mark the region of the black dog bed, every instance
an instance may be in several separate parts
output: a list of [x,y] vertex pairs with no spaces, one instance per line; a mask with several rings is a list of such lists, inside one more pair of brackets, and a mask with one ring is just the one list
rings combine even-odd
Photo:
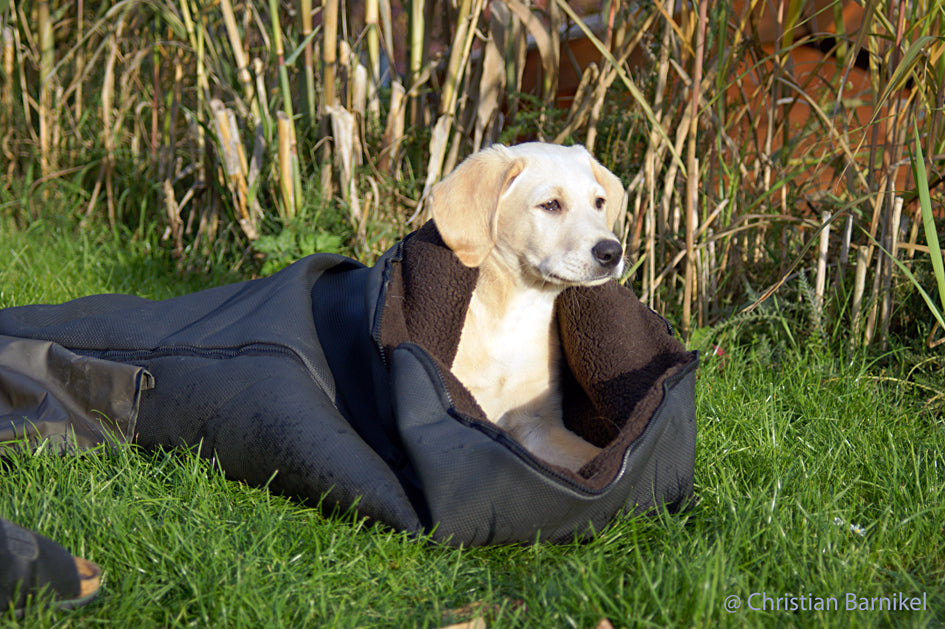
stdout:
[[602,527],[618,513],[685,507],[692,495],[695,440],[694,382],[698,357],[675,340],[667,323],[616,282],[593,288],[570,288],[559,296],[556,307],[566,368],[563,376],[566,425],[604,451],[576,473],[541,462],[486,419],[473,397],[449,371],[478,271],[458,262],[431,222],[396,245],[370,269],[345,257],[317,253],[267,278],[219,287],[160,302],[126,295],[95,295],[59,305],[22,306],[0,312],[0,441],[47,439],[84,448],[112,439],[134,442],[146,448],[200,445],[203,456],[214,456],[228,476],[330,507],[355,507],[360,515],[454,544],[473,545],[537,541],[568,541]]

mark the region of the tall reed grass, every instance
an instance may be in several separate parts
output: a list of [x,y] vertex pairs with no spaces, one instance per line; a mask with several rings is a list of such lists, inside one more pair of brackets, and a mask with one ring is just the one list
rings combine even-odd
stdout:
[[[945,6],[938,0],[866,0],[860,28],[848,33],[841,2],[727,3],[610,2],[575,6],[561,0],[530,4],[522,0],[393,3],[389,0],[341,2],[138,0],[92,3],[51,0],[12,0],[0,3],[0,124],[1,210],[25,225],[58,198],[71,202],[57,210],[83,220],[163,230],[165,244],[184,265],[198,264],[214,246],[250,251],[261,236],[282,230],[323,227],[340,213],[350,251],[368,260],[422,220],[424,192],[468,153],[492,142],[528,139],[585,143],[628,184],[629,211],[618,227],[636,272],[629,282],[652,307],[677,312],[685,334],[754,308],[799,277],[814,276],[812,309],[837,337],[856,345],[885,342],[891,333],[927,332],[934,343],[934,311],[910,306],[917,289],[941,293],[942,175],[945,158],[945,41],[942,37]],[[774,36],[765,39],[757,29],[762,7],[776,13]],[[566,70],[581,78],[572,94],[562,88]],[[576,40],[592,52],[593,64],[577,56]]]

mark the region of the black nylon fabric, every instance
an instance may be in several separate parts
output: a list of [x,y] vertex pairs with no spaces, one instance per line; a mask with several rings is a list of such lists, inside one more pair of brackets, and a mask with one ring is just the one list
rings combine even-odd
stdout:
[[[70,348],[73,352],[106,361],[143,367],[153,377],[154,388],[141,392],[134,440],[145,448],[200,446],[203,456],[215,456],[228,476],[258,485],[268,483],[273,490],[345,509],[358,505],[358,513],[401,529],[418,531],[423,528],[395,472],[335,406],[335,381],[321,347],[313,316],[312,288],[326,270],[336,268],[356,271],[364,267],[342,256],[324,254],[309,257],[268,278],[224,286],[159,302],[125,295],[99,295],[81,298],[65,304],[25,306],[0,311],[0,333],[15,337],[46,339]],[[358,332],[349,328],[347,335],[356,336]]]
[[[642,433],[625,452],[621,469],[606,486],[592,490],[532,457],[500,429],[457,412],[437,362],[419,344],[403,343],[390,352],[383,351],[379,342],[392,266],[402,263],[403,247],[397,245],[370,268],[344,257],[317,253],[270,277],[211,289],[160,302],[122,295],[95,295],[59,305],[24,306],[0,311],[0,336],[51,341],[82,357],[143,370],[152,389],[131,381],[124,394],[139,400],[132,439],[146,448],[200,446],[202,456],[215,456],[228,476],[319,503],[325,507],[356,508],[361,515],[410,532],[432,531],[435,539],[465,545],[569,540],[600,528],[621,511],[645,512],[659,505],[681,508],[692,495],[695,437],[694,388],[696,360],[663,383],[663,399]],[[62,374],[51,372],[47,376],[52,383]]]

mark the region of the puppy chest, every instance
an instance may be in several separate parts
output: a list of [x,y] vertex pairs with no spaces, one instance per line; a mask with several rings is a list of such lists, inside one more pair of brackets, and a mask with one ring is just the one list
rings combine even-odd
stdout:
[[518,306],[507,310],[502,317],[495,317],[476,304],[474,299],[470,306],[452,369],[453,373],[470,391],[490,419],[495,420],[509,410],[527,404],[557,388],[557,371],[560,352],[556,322],[552,318],[553,304],[531,301],[512,305]]

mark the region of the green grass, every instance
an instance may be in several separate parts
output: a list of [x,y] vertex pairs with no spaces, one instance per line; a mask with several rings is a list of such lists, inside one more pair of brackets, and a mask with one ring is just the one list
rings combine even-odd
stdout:
[[[756,343],[728,346],[724,357],[704,357],[697,388],[699,432],[696,467],[697,506],[685,515],[619,519],[590,542],[565,545],[454,549],[360,522],[350,514],[322,514],[315,508],[225,479],[221,471],[192,452],[146,453],[134,447],[61,458],[42,453],[14,455],[0,466],[0,515],[51,537],[104,568],[105,578],[98,600],[72,613],[34,609],[23,621],[0,615],[0,626],[264,627],[438,627],[484,614],[490,627],[593,627],[605,616],[616,626],[933,626],[945,623],[945,432],[941,402],[929,404],[929,393],[910,384],[901,349],[880,358],[836,356],[822,347],[758,353]],[[92,292],[130,292],[161,298],[238,278],[232,273],[180,275],[169,260],[153,257],[146,243],[97,231],[84,236],[66,226],[40,223],[23,233],[0,223],[0,251],[11,251],[0,269],[0,306],[67,299]],[[837,599],[837,611],[724,611],[725,598],[737,595],[745,606],[752,593],[766,593],[772,606],[812,596]],[[888,597],[925,595],[927,610],[903,612],[845,610],[847,597]]]
[[113,232],[97,224],[79,229],[65,219],[37,219],[26,230],[17,230],[12,221],[0,215],[0,251],[2,255],[0,266],[0,308],[31,303],[56,303],[95,293],[129,293],[153,299],[162,299],[243,278],[234,269],[221,265],[206,272],[177,272],[166,250],[136,234],[120,229]]

